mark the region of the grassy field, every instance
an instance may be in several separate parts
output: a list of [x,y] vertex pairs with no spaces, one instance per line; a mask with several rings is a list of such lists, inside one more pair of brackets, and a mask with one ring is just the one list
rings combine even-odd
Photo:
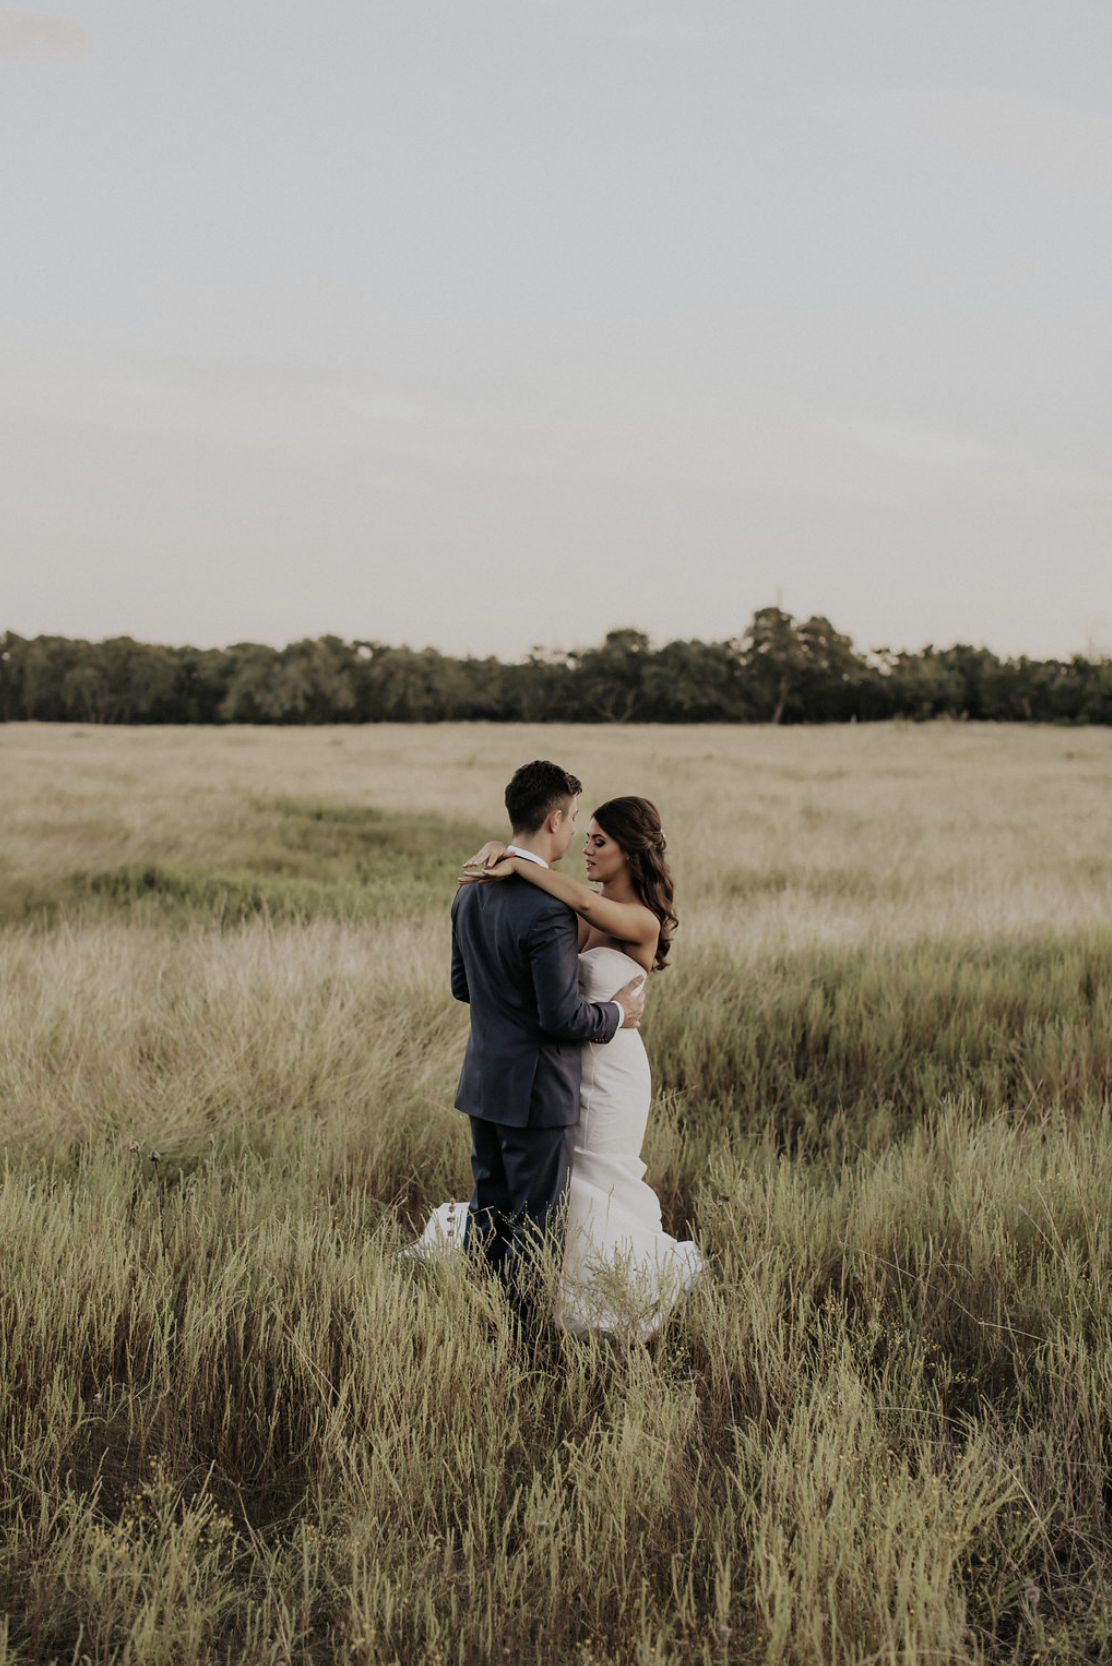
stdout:
[[[1112,753],[1110,732],[942,725],[825,730],[536,728],[116,730],[0,725],[0,1510],[0,1663],[569,1663],[579,1666],[1097,1661],[1112,1657]],[[586,802],[640,790],[662,807],[682,917],[671,970],[651,983],[644,1033],[657,1088],[645,1157],[671,1230],[691,1229],[711,1260],[711,1277],[649,1348],[581,1343],[539,1372],[516,1352],[498,1299],[467,1272],[397,1260],[427,1206],[468,1190],[466,1128],[450,1107],[468,1019],[447,995],[448,909],[458,862],[502,826],[501,788],[515,764],[539,753],[567,763],[586,781]]]

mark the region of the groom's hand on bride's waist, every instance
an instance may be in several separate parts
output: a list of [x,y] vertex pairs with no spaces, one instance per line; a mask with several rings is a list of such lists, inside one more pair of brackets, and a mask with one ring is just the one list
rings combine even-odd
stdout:
[[645,978],[643,974],[621,988],[612,999],[621,1008],[623,1016],[620,1028],[638,1028],[643,1014],[645,1002]]

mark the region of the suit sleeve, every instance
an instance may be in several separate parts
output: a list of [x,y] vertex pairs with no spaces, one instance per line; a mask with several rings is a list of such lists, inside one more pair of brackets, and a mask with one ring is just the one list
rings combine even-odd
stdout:
[[452,913],[451,991],[453,996],[459,1002],[469,1003],[469,987],[459,941],[457,910],[458,899],[461,893],[457,891],[457,898],[453,900]]
[[538,915],[529,934],[529,952],[541,1031],[558,1039],[582,1043],[610,1042],[621,1023],[621,1009],[612,1002],[585,1002],[578,996],[577,917],[560,903]]

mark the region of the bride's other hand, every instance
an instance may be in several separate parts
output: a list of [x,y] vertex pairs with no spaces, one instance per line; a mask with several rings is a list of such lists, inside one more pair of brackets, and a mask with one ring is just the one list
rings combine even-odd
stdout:
[[646,978],[643,973],[619,990],[613,998],[623,1008],[624,1018],[621,1028],[638,1028],[644,1011]]

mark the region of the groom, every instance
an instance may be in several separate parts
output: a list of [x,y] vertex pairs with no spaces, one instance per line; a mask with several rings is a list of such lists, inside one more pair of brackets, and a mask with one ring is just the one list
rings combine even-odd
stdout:
[[[515,875],[499,883],[462,885],[453,902],[451,988],[456,999],[470,1004],[470,1032],[455,1103],[471,1120],[473,1188],[464,1242],[479,1245],[524,1321],[536,1323],[530,1289],[537,1252],[555,1238],[571,1169],[575,1126],[579,1116],[581,1048],[590,1042],[609,1042],[620,1027],[637,1028],[644,1008],[643,977],[625,985],[610,1002],[583,1002],[578,995],[577,918],[571,908]],[[511,852],[546,867],[564,856],[573,837],[581,782],[556,764],[541,759],[519,767],[505,791],[512,832]]]

